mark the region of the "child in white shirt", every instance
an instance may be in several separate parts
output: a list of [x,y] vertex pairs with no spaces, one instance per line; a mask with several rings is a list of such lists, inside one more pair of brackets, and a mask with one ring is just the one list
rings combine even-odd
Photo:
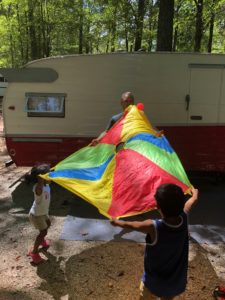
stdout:
[[49,173],[50,169],[48,165],[43,164],[38,166],[33,167],[30,173],[27,177],[27,179],[35,183],[33,187],[34,201],[29,213],[29,218],[31,223],[35,228],[39,230],[39,233],[36,238],[33,247],[28,254],[32,259],[33,264],[38,264],[43,261],[43,260],[38,251],[39,246],[42,246],[44,248],[48,248],[49,244],[47,240],[45,240],[48,230],[51,224],[48,214],[49,214],[50,198],[50,187],[48,182],[38,175]]

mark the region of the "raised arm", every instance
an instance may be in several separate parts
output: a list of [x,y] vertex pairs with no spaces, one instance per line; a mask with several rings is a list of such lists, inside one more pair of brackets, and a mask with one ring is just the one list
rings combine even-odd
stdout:
[[195,205],[198,200],[198,189],[192,188],[192,197],[188,199],[186,203],[185,204],[184,209],[185,213],[189,213],[193,206],[194,205]]

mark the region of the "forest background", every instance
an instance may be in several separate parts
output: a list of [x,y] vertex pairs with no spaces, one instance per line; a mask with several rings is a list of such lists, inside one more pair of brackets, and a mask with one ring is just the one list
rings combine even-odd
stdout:
[[163,0],[159,1],[151,0],[59,0],[0,0],[0,67],[21,67],[29,61],[45,57],[61,55],[76,54],[108,53],[117,51],[144,51],[148,52],[161,51],[225,53],[225,0]]

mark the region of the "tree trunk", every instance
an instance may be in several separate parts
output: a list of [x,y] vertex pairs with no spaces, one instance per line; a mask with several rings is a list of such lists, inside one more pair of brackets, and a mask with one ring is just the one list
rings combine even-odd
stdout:
[[29,26],[27,21],[28,21],[27,11],[26,13],[25,11],[25,26],[26,34],[25,32],[26,36],[26,40],[25,43],[26,41],[25,48],[25,62],[28,62],[29,60]]
[[42,58],[44,55],[44,51],[42,35],[42,30],[43,22],[41,16],[41,3],[39,3],[37,2],[38,7],[36,11],[36,25],[37,23],[36,31],[37,49],[37,56],[38,58]]
[[196,52],[200,52],[201,46],[201,42],[203,34],[203,21],[202,17],[203,11],[203,0],[195,0],[196,8],[197,9],[196,14],[196,21],[195,38],[194,51]]
[[45,1],[44,6],[41,1],[40,6],[41,25],[41,45],[42,57],[49,57],[50,55],[51,48],[50,43],[50,33],[51,31],[49,21],[48,12],[46,3]]
[[36,39],[36,34],[34,16],[34,4],[32,0],[29,0],[28,3],[28,24],[29,32],[30,50],[30,56],[31,60],[34,60],[38,58],[38,54],[37,53],[38,47]]
[[127,19],[125,15],[125,26],[124,24],[125,28],[125,40],[126,52],[130,51],[129,50],[129,45],[128,32],[127,23]]
[[207,49],[208,47],[208,51],[210,54],[212,50],[213,34],[214,28],[215,14],[214,10],[215,0],[213,0],[212,4],[212,8],[210,20],[209,27],[209,34],[208,45]]
[[87,26],[86,34],[85,37],[86,35],[85,42],[85,52],[86,54],[90,53],[90,46],[89,37],[88,39],[90,32],[90,23],[88,22],[86,26]]
[[26,62],[24,58],[24,54],[23,39],[23,35],[21,29],[22,27],[20,15],[18,3],[16,6],[17,17],[18,27],[19,34],[18,36],[20,47],[20,51],[22,65],[23,64]]
[[130,51],[129,50],[129,45],[128,32],[127,27],[125,30],[125,38],[126,52]]
[[148,44],[148,51],[151,52],[152,48],[152,35],[153,23],[152,25],[153,21],[153,1],[151,0],[149,3],[149,10],[148,25],[149,32],[150,34],[149,33]]
[[142,39],[143,27],[143,23],[145,11],[145,0],[139,0],[138,3],[138,13],[136,19],[136,28],[135,41],[135,45],[134,50],[137,51],[141,48]]
[[125,1],[123,5],[123,10],[124,27],[125,44],[125,45],[127,53],[129,50],[129,46],[128,29],[128,23],[129,7],[130,3],[129,5],[128,1]]
[[175,52],[177,47],[178,34],[179,30],[179,25],[178,27],[179,21],[178,23],[179,19],[179,11],[183,3],[183,1],[181,0],[176,3],[176,7],[174,13],[174,19],[176,20],[176,24],[177,24],[174,29],[173,38],[173,42],[172,51]]
[[175,52],[176,50],[178,35],[178,26],[176,26],[174,32],[173,38],[173,42],[172,51]]
[[14,48],[13,37],[11,33],[10,33],[9,37],[10,43],[10,49],[11,63],[12,68],[17,66],[15,64],[14,53]]
[[133,52],[133,44],[130,44],[130,52]]
[[115,44],[116,30],[116,23],[114,19],[112,24],[111,31],[111,52],[114,52],[115,50]]
[[119,2],[115,1],[113,10],[113,14],[110,28],[111,36],[111,52],[114,52],[115,50],[115,46],[116,34],[117,26],[116,19],[118,7],[118,3]]
[[80,6],[80,10],[79,23],[79,54],[82,54],[83,52],[83,12],[84,14],[83,9],[83,0],[80,0],[79,2]]
[[160,0],[159,13],[158,21],[157,40],[157,51],[172,51],[173,32],[173,28],[174,8],[174,0]]

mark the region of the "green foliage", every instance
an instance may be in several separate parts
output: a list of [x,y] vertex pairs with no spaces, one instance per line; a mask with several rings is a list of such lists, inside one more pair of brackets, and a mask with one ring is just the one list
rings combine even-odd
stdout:
[[[138,20],[138,0],[127,0],[123,1],[115,0],[33,0],[1,0],[0,5],[0,67],[19,67],[31,60],[49,56],[83,53],[102,53],[114,51],[133,51],[136,37],[140,24]],[[196,0],[175,0],[174,15],[174,51],[187,52],[193,51],[196,26]],[[203,35],[201,43],[201,52],[207,52],[210,39],[210,25],[213,19],[212,52],[222,54],[225,50],[225,23],[224,19],[225,9],[225,0],[203,0]],[[144,3],[144,15],[141,47],[149,51],[155,51],[157,40],[157,27],[159,8],[159,1],[147,0]]]

